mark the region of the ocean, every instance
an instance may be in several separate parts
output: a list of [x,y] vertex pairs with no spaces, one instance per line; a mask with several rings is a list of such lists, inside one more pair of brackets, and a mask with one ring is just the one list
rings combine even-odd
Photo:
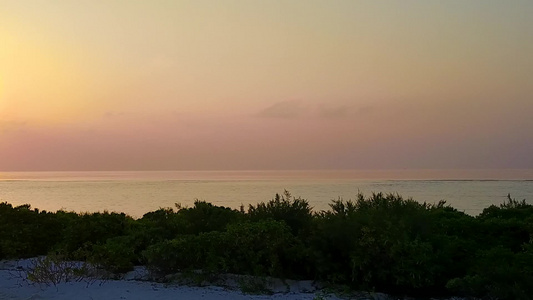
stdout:
[[269,200],[287,190],[294,196],[307,199],[315,211],[328,209],[332,200],[341,198],[345,200],[355,199],[359,192],[368,196],[375,192],[394,193],[421,202],[436,203],[443,199],[452,207],[471,215],[477,215],[486,207],[503,203],[509,194],[517,200],[525,199],[529,203],[533,203],[533,169],[512,170],[501,170],[379,170],[301,171],[135,171],[79,172],[0,172],[0,202],[7,202],[15,205],[28,204],[41,210],[55,211],[60,209],[78,212],[112,211],[126,213],[134,217],[139,217],[148,212],[164,207],[175,207],[176,202],[183,206],[192,206],[195,200],[204,200],[215,205],[236,208]]

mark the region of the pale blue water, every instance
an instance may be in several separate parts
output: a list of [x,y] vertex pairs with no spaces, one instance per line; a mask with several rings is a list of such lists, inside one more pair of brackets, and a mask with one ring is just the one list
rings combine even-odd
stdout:
[[0,202],[7,202],[17,205],[27,203],[37,208],[52,211],[60,209],[79,212],[110,211],[124,212],[135,217],[140,217],[145,213],[163,207],[174,207],[175,202],[185,206],[191,206],[195,199],[205,200],[216,205],[238,208],[242,204],[247,205],[270,200],[278,193],[288,190],[295,196],[307,199],[316,211],[326,209],[333,198],[354,199],[359,191],[369,196],[373,192],[398,193],[406,198],[411,197],[416,201],[434,203],[443,200],[454,207],[471,215],[477,215],[486,207],[504,202],[508,193],[514,198],[533,203],[533,170],[392,170],[388,171],[185,171],[151,172],[10,172],[0,173]]

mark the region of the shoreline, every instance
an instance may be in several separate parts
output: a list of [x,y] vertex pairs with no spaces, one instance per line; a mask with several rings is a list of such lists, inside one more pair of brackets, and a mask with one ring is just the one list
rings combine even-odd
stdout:
[[44,299],[65,300],[75,299],[88,300],[99,299],[103,300],[126,299],[158,299],[162,300],[179,299],[227,300],[232,299],[277,299],[284,300],[329,299],[336,300],[340,298],[332,294],[327,294],[313,286],[311,281],[303,281],[287,280],[285,288],[279,279],[274,281],[272,293],[264,294],[256,294],[246,293],[239,289],[237,275],[226,275],[225,282],[230,284],[225,286],[221,286],[214,283],[198,286],[184,284],[175,279],[173,280],[167,276],[170,282],[158,282],[149,277],[148,271],[143,267],[136,267],[134,271],[124,274],[121,279],[100,279],[90,278],[63,280],[57,284],[47,283],[49,284],[31,282],[28,278],[27,274],[36,258],[17,260],[0,260],[0,299],[18,300],[23,299]]
[[[69,300],[73,299],[86,300],[143,300],[147,299],[170,300],[177,299],[200,300],[263,300],[267,299],[290,300],[343,300],[347,299],[364,300],[395,300],[400,298],[381,293],[361,292],[354,292],[349,295],[341,296],[310,280],[283,280],[276,278],[263,278],[269,281],[268,293],[245,293],[239,285],[239,278],[247,277],[246,275],[220,274],[221,281],[213,282],[198,286],[184,283],[186,277],[176,280],[176,275],[172,278],[167,277],[171,282],[159,282],[148,278],[148,272],[145,267],[137,266],[134,270],[122,275],[122,279],[104,279],[86,278],[79,280],[62,281],[56,284],[41,284],[32,282],[23,274],[30,270],[33,258],[16,260],[0,260],[0,300],[35,300],[39,299],[54,300]],[[445,299],[454,300],[462,300],[465,298],[455,297]],[[219,285],[223,281],[225,285]]]

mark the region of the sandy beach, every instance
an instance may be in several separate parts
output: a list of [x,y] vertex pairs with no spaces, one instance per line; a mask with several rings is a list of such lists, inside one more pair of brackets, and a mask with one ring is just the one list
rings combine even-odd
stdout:
[[129,273],[120,280],[107,280],[103,281],[86,279],[79,281],[60,282],[56,285],[50,284],[37,284],[27,280],[26,273],[30,260],[20,260],[16,261],[0,261],[0,299],[43,299],[66,300],[76,299],[85,300],[93,300],[100,299],[104,300],[127,299],[131,300],[152,299],[166,300],[175,299],[193,299],[212,300],[235,299],[282,299],[286,300],[307,299],[341,299],[333,295],[328,295],[316,289],[311,292],[302,292],[310,285],[305,282],[291,281],[286,290],[282,292],[279,289],[268,295],[257,295],[245,294],[236,287],[206,286],[198,287],[172,283],[159,283],[151,281],[141,280],[144,271],[137,269],[133,272]]

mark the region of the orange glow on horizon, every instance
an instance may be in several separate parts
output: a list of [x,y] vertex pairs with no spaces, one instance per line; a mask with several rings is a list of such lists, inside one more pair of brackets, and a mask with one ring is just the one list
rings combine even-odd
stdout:
[[204,169],[293,168],[297,169],[358,168],[468,168],[533,167],[533,119],[529,116],[533,108],[531,37],[533,2],[507,3],[489,0],[430,2],[297,0],[293,1],[121,2],[98,0],[80,2],[3,0],[0,10],[0,170],[62,169]]

